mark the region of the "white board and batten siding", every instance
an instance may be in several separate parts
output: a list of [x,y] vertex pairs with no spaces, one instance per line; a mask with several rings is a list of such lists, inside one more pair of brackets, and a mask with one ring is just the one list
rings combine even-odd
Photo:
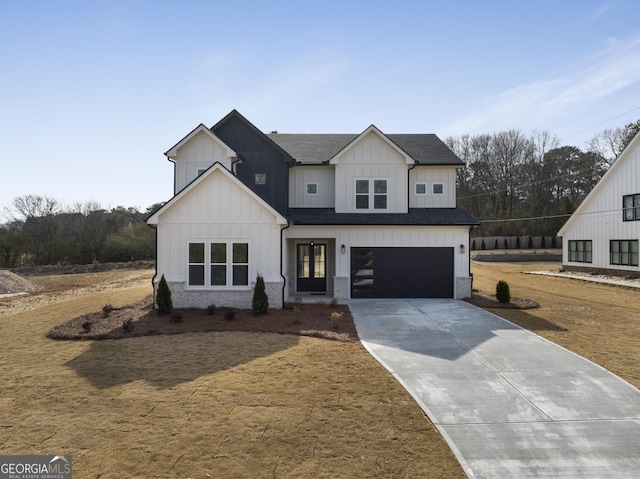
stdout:
[[[610,240],[640,240],[640,221],[623,221],[623,196],[640,194],[640,136],[637,136],[605,175],[558,233],[563,239],[563,264],[587,267],[635,271],[640,270],[639,266],[610,265]],[[568,256],[568,243],[572,240],[592,240],[592,263],[570,262]]]
[[[249,243],[249,285],[245,287],[226,288],[236,293],[240,290],[244,290],[243,303],[237,303],[246,306],[247,300],[250,305],[252,287],[257,274],[261,274],[276,294],[282,281],[280,274],[280,257],[277,253],[280,249],[280,231],[285,220],[263,203],[252,196],[226,173],[219,169],[214,169],[184,193],[184,196],[160,213],[153,221],[157,221],[159,251],[157,268],[158,276],[163,274],[172,287],[187,292],[207,291],[202,287],[191,287],[187,284],[189,242],[230,242]],[[212,290],[221,288],[208,288]]]
[[171,158],[175,163],[175,193],[179,192],[198,176],[198,171],[206,169],[216,162],[220,163],[226,168],[230,170],[233,157],[229,156],[229,148],[210,134],[200,131],[193,136],[189,141],[177,149],[177,155]]
[[[289,206],[293,208],[333,208],[335,204],[335,189],[334,166],[298,166],[292,167],[289,171]],[[316,194],[309,193],[307,187],[311,184],[316,184]]]
[[376,179],[387,180],[387,209],[373,210],[367,210],[371,213],[394,213],[407,211],[407,171],[409,167],[407,163],[407,157],[402,155],[378,134],[374,131],[370,131],[347,149],[334,161],[335,167],[335,213],[356,212],[363,212],[355,208],[355,179]]
[[[456,175],[457,167],[429,166],[418,166],[410,171],[410,192],[409,196],[410,200],[409,208],[451,208],[456,207]],[[417,193],[416,188],[417,184],[424,185],[424,193]],[[434,192],[434,185],[442,185],[442,194]]]

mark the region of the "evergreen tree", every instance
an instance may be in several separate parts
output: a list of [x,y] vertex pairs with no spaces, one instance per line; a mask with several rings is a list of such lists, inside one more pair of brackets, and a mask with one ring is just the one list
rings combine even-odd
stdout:
[[159,283],[156,295],[156,300],[158,308],[158,313],[163,315],[167,314],[171,314],[173,310],[172,298],[171,297],[171,292],[163,274]]
[[252,301],[252,308],[253,314],[257,316],[267,314],[269,305],[268,297],[265,290],[265,285],[263,277],[258,274],[257,278]]

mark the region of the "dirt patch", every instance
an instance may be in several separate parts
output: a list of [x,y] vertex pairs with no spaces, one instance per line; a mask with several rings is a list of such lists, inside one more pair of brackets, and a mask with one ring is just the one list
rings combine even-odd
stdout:
[[23,293],[41,290],[41,287],[18,275],[8,270],[0,270],[0,295]]
[[[107,315],[102,311],[79,316],[52,329],[47,336],[53,339],[114,339],[161,334],[175,334],[218,331],[265,332],[306,336],[349,342],[358,342],[357,332],[349,309],[346,305],[312,304],[301,304],[299,312],[290,307],[270,311],[266,315],[256,316],[249,310],[226,308],[217,308],[210,315],[207,310],[197,309],[176,309],[173,313],[181,316],[180,321],[173,321],[173,315],[159,315],[157,310],[152,309],[152,297],[149,296],[140,301],[120,308],[115,308]],[[331,319],[333,311],[341,316],[335,325]]]

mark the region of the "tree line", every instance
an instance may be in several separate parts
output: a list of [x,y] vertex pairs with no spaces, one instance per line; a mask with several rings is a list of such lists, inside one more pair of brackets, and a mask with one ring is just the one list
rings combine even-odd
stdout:
[[445,142],[465,163],[466,167],[458,171],[457,182],[457,196],[458,206],[464,207],[479,220],[480,226],[474,229],[473,236],[555,236],[559,229],[596,184],[640,129],[640,120],[623,127],[605,130],[595,135],[588,143],[585,152],[576,146],[560,145],[558,138],[548,132],[537,132],[526,134],[518,130],[504,131],[492,134],[468,135],[447,138]]
[[93,262],[122,262],[155,259],[155,232],[145,224],[145,218],[162,205],[155,204],[142,213],[135,208],[119,206],[115,208],[105,209],[95,202],[78,203],[66,208],[56,199],[48,196],[27,195],[13,199],[11,207],[4,208],[4,214],[9,220],[0,226],[0,267],[10,268],[27,265],[70,264],[89,264]]
[[[473,236],[554,236],[570,215],[591,190],[640,129],[640,120],[623,127],[604,131],[594,136],[588,143],[585,152],[576,146],[560,145],[559,139],[547,132],[526,134],[516,129],[492,134],[468,135],[447,138],[445,142],[465,163],[467,167],[457,171],[457,205],[464,207],[479,220],[480,226],[474,229]],[[27,195],[13,199],[12,206],[4,208],[4,216],[9,220],[0,225],[0,267],[16,267],[24,265],[67,264],[88,264],[94,262],[116,262],[155,259],[155,232],[145,224],[145,219],[163,204],[158,203],[149,207],[143,212],[121,206],[107,210],[94,202],[78,203],[66,208],[55,198],[37,195]]]

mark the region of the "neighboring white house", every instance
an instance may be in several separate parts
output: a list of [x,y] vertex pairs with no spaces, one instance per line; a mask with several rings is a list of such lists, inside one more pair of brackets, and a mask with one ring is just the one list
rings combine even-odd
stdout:
[[640,225],[640,133],[630,143],[557,234],[563,238],[563,267],[568,270],[596,271],[631,276],[640,276],[639,255]]
[[314,295],[340,299],[386,297],[469,297],[471,293],[469,250],[470,228],[478,222],[463,209],[456,207],[456,170],[464,165],[434,134],[386,135],[372,125],[360,134],[264,134],[235,110],[209,129],[201,124],[164,154],[174,163],[174,197],[146,221],[157,230],[157,259],[155,285],[163,274],[170,286],[175,307],[205,307],[209,305],[250,307],[256,276],[263,275],[271,307],[280,307],[297,296]]

